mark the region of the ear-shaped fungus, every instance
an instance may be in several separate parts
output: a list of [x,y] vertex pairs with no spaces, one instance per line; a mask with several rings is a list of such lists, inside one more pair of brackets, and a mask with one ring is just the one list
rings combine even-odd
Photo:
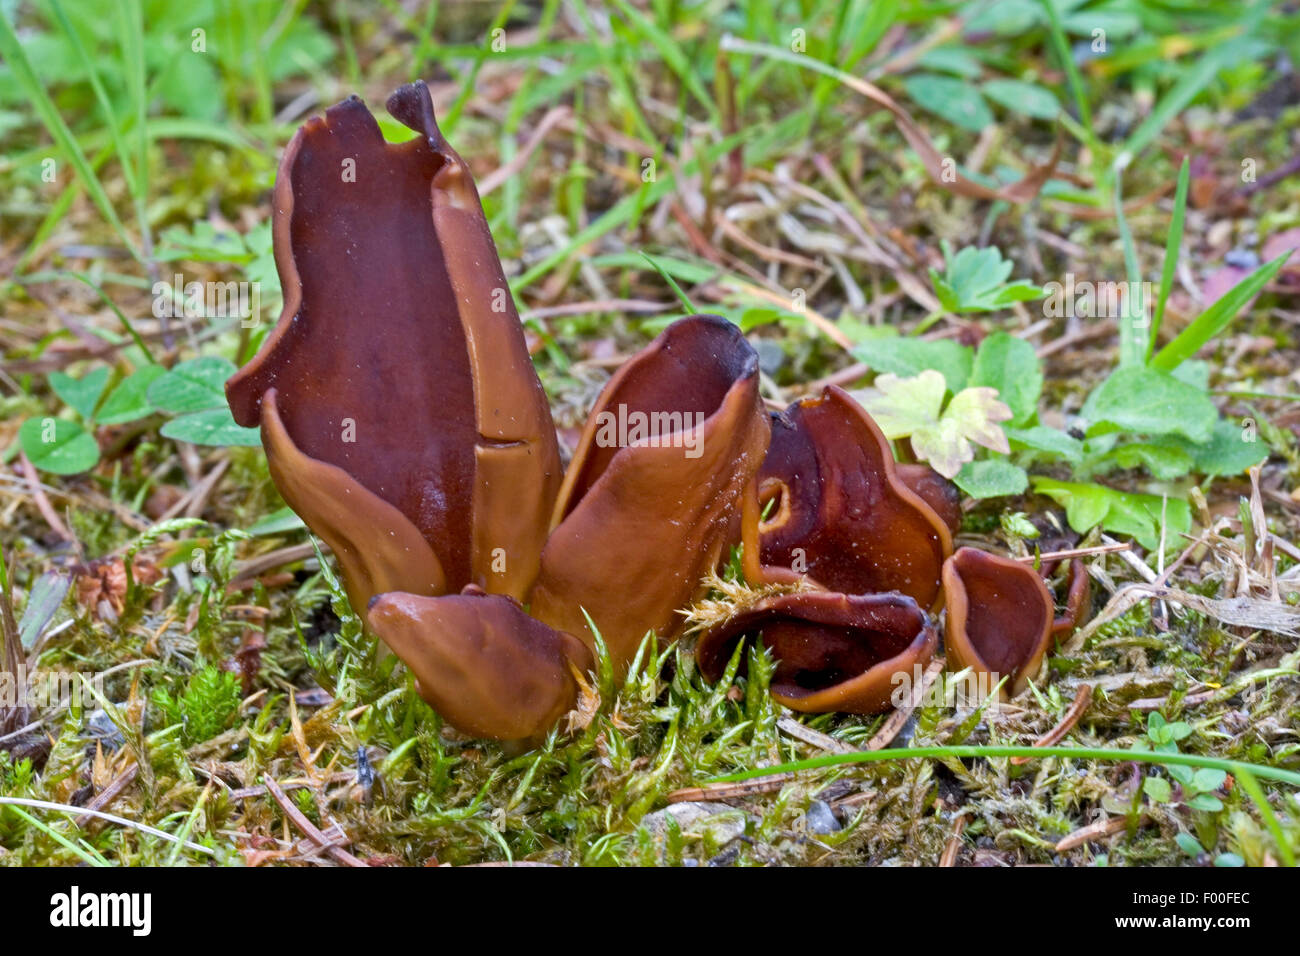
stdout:
[[462,594],[433,597],[399,593],[382,594],[372,601],[367,617],[370,626],[414,672],[420,692],[442,717],[464,733],[507,740],[531,738],[550,727],[573,706],[576,695],[575,672],[586,675],[595,662],[584,642],[530,617],[512,597],[487,594],[471,585]]
[[[1091,601],[1091,580],[1081,557],[1070,558],[1068,572],[1066,576],[1066,599],[1064,612],[1056,616],[1052,628],[1053,637],[1059,639],[1067,638],[1083,623],[1089,613]],[[1054,565],[1044,564],[1040,570],[1043,577],[1047,578],[1053,573]]]
[[960,529],[962,516],[960,491],[953,482],[945,478],[928,465],[916,463],[895,463],[895,473],[901,483],[918,495],[944,523],[951,535],[956,535]]
[[421,136],[403,144],[386,143],[374,118],[356,96],[302,126],[283,155],[275,189],[274,248],[285,299],[283,314],[256,357],[226,383],[233,417],[246,426],[260,424],[273,479],[287,501],[338,555],[351,602],[360,611],[376,593],[395,590],[431,596],[473,585],[521,599],[535,576],[560,473],[557,443],[545,395],[533,369],[517,315],[469,170],[439,133],[426,85],[417,82],[392,94],[387,110]]
[[585,619],[589,614],[603,638],[620,675],[649,629],[671,639],[681,626],[677,610],[688,604],[705,572],[715,566],[728,539],[729,521],[765,450],[769,428],[757,392],[757,357],[735,325],[713,316],[695,316],[675,322],[613,377],[597,403],[565,478],[527,613],[511,598],[472,592],[438,598],[386,593],[372,601],[367,622],[416,673],[422,694],[454,725],[480,735],[501,738],[532,737],[548,728],[575,700],[574,668],[581,674],[591,667],[595,642]]
[[620,673],[650,628],[666,638],[677,635],[682,620],[678,614],[699,591],[701,578],[717,565],[728,542],[731,518],[758,470],[768,443],[769,427],[758,393],[758,356],[735,325],[717,316],[693,316],[674,323],[611,378],[590,415],[556,502],[552,531],[542,555],[540,575],[530,597],[531,613],[565,631],[587,635],[584,609],[599,630]]
[[810,590],[768,597],[702,633],[695,650],[700,673],[712,681],[721,677],[738,641],[748,634],[761,634],[762,641],[773,653],[778,663],[771,682],[771,694],[780,703],[796,711],[821,712],[877,713],[890,707],[898,673],[912,675],[914,666],[924,666],[933,655],[938,639],[930,618],[912,598],[899,594],[850,595]]
[[1039,671],[1053,633],[1055,602],[1039,574],[1031,566],[972,548],[960,548],[946,563],[942,571],[947,611],[945,643],[950,669],[970,668],[996,679],[1007,678],[1006,690],[1013,696],[1023,691]]
[[950,528],[921,497],[899,478],[889,443],[862,407],[840,388],[830,386],[818,397],[805,399],[772,416],[772,441],[760,473],[760,494],[773,510],[760,527],[762,564],[798,568],[827,589],[853,594],[896,591],[911,597],[923,608],[935,607],[940,597],[942,564],[952,551]]

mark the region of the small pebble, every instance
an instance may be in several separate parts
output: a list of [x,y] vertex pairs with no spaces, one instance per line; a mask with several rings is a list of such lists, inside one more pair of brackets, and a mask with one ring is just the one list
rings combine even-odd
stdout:
[[809,832],[823,835],[837,832],[842,828],[834,812],[827,803],[821,800],[814,800],[809,806],[805,816]]

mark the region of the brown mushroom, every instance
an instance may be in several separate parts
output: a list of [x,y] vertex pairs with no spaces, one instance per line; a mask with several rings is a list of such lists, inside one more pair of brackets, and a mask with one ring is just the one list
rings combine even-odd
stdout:
[[400,593],[379,594],[371,603],[367,617],[370,625],[415,674],[419,691],[443,718],[464,733],[507,740],[529,739],[551,727],[574,703],[577,688],[575,675],[586,675],[595,662],[584,642],[530,617],[512,597],[488,594],[470,584],[462,594],[433,597]]
[[[587,634],[586,615],[596,624],[620,674],[649,629],[668,639],[679,633],[682,619],[678,613],[699,592],[701,578],[719,562],[728,543],[731,518],[758,469],[768,444],[769,426],[759,398],[757,356],[736,325],[716,316],[693,316],[674,323],[611,378],[588,419],[556,502],[552,530],[542,555],[540,576],[529,598],[532,614],[573,634]],[[634,435],[631,430],[640,421],[659,437]],[[628,434],[617,434],[625,421]]]
[[953,482],[945,478],[928,465],[916,463],[897,463],[894,468],[898,479],[924,501],[946,525],[951,535],[956,535],[960,529],[962,516],[960,491]]
[[758,635],[777,660],[770,687],[774,699],[793,710],[808,712],[876,713],[888,709],[903,677],[911,679],[917,666],[924,667],[933,654],[939,638],[928,616],[912,598],[899,594],[849,595],[825,591],[809,590],[767,597],[703,632],[696,645],[696,659],[702,675],[711,680],[720,679],[737,644],[748,635]]
[[[1064,611],[1055,617],[1052,629],[1053,638],[1061,639],[1069,637],[1087,619],[1091,602],[1091,580],[1082,558],[1076,557],[1069,560],[1069,567],[1066,577],[1066,599]],[[1045,565],[1041,572],[1045,578],[1050,574]]]
[[580,674],[590,668],[596,643],[587,618],[600,634],[620,677],[647,632],[672,640],[682,625],[677,610],[689,603],[706,571],[717,565],[728,539],[729,521],[766,448],[768,425],[757,394],[757,357],[736,326],[716,316],[692,316],[674,323],[612,378],[598,401],[567,472],[527,613],[512,599],[474,591],[446,598],[384,593],[371,602],[368,624],[416,673],[422,695],[453,724],[478,735],[509,739],[542,733],[574,702],[576,686],[569,661]]
[[1039,671],[1053,634],[1055,602],[1038,572],[1029,565],[965,546],[952,555],[944,565],[943,578],[946,606],[945,647],[950,668],[958,670],[969,667],[991,679],[990,688],[1005,677],[1010,697],[1022,692]]
[[942,565],[952,550],[949,528],[924,499],[899,479],[889,443],[862,407],[844,391],[831,385],[818,397],[803,399],[772,418],[772,442],[759,474],[760,494],[771,512],[760,526],[762,564],[796,569],[828,589],[854,595],[896,591],[914,598],[922,608],[936,607],[940,596]]
[[284,152],[274,194],[273,242],[285,300],[282,316],[257,356],[226,383],[231,410],[241,425],[261,425],[272,476],[287,501],[338,555],[351,602],[361,611],[374,594],[395,590],[431,596],[472,585],[522,599],[537,572],[548,519],[561,476],[556,438],[544,392],[532,366],[515,308],[468,168],[440,134],[424,83],[400,88],[387,102],[390,114],[422,135],[402,144],[388,144],[364,104],[354,96],[304,124]]

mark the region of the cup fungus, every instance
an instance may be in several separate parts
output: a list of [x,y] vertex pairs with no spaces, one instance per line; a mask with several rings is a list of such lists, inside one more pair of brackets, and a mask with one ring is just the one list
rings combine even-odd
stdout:
[[353,607],[364,609],[373,595],[393,590],[434,596],[475,584],[490,592],[522,598],[537,572],[546,526],[562,472],[547,399],[536,377],[503,272],[467,166],[440,135],[424,83],[401,87],[388,101],[388,112],[421,135],[400,145],[386,143],[374,118],[355,96],[301,127],[283,154],[274,194],[273,242],[285,300],[281,318],[256,357],[227,382],[227,396],[236,421],[261,427],[271,475],[286,501],[337,554]]
[[[607,382],[563,477],[552,421],[470,173],[438,131],[427,87],[415,82],[390,96],[387,111],[420,136],[391,145],[356,96],[303,125],[284,153],[275,190],[274,247],[285,298],[283,314],[256,357],[226,383],[231,410],[241,425],[259,424],[272,478],[288,503],[336,553],[351,603],[416,676],[421,692],[453,726],[477,736],[534,739],[574,705],[580,676],[592,668],[598,631],[620,676],[647,632],[674,639],[685,608],[737,539],[744,544],[744,573],[753,585],[807,579],[812,589],[769,595],[711,628],[697,644],[701,671],[718,678],[738,640],[757,631],[779,660],[772,687],[776,699],[797,710],[871,712],[888,707],[894,676],[930,659],[938,639],[929,615],[947,590],[949,653],[974,665],[1015,674],[1018,687],[1037,669],[1053,626],[1051,597],[1033,569],[965,548],[949,558],[961,514],[956,489],[924,465],[895,465],[889,444],[861,406],[834,386],[769,418],[758,394],[758,357],[736,325],[715,316],[691,316],[674,323]],[[1066,618],[1073,622],[1087,605],[1087,574],[1073,574]],[[761,521],[760,495],[774,510]]]
[[1054,602],[1041,576],[1029,565],[965,546],[952,555],[942,570],[947,612],[945,644],[949,665],[952,669],[973,668],[976,672],[1007,681],[1008,696],[1013,696],[1025,689],[1038,672],[1052,636],[1054,621]]
[[[757,357],[736,326],[716,316],[694,316],[676,322],[611,378],[596,405],[563,482],[527,612],[511,597],[474,591],[440,598],[388,592],[371,601],[367,623],[416,674],[422,694],[455,726],[478,735],[508,739],[533,737],[549,728],[576,700],[575,669],[579,675],[592,668],[595,640],[588,618],[604,640],[614,669],[621,676],[648,630],[671,640],[682,627],[678,612],[699,592],[704,574],[716,566],[729,539],[730,517],[760,464],[769,430],[757,393]],[[646,430],[625,444],[601,440],[606,413],[646,424]]]
[[830,385],[820,396],[793,403],[784,413],[772,414],[772,442],[759,474],[760,493],[772,511],[759,528],[763,564],[794,568],[828,589],[853,594],[896,591],[911,597],[924,609],[939,603],[942,564],[951,552],[951,536],[948,527],[923,498],[899,479],[890,445],[865,410],[843,390]]
[[810,589],[763,599],[703,633],[696,645],[696,658],[702,674],[712,681],[721,677],[736,646],[746,634],[761,632],[761,640],[773,653],[777,665],[771,680],[771,693],[778,702],[796,711],[874,713],[890,708],[897,673],[912,675],[914,666],[924,666],[932,656],[939,638],[929,617],[912,598],[896,593],[852,595]]
[[[305,124],[285,151],[276,185],[273,236],[286,307],[259,354],[226,384],[233,414],[244,425],[260,423],[273,479],[287,501],[337,554],[352,604],[416,675],[422,692],[451,723],[473,734],[510,739],[547,730],[575,700],[575,675],[593,666],[589,613],[621,671],[648,629],[671,637],[703,574],[719,562],[742,491],[751,484],[768,443],[769,427],[759,399],[757,356],[736,327],[718,317],[696,316],[677,322],[614,376],[603,393],[562,485],[555,431],[470,173],[438,131],[427,87],[415,82],[388,100],[388,112],[421,136],[404,144],[387,144],[370,112],[355,96]],[[645,430],[608,442],[602,428],[605,411],[646,421]]]
[[[1055,617],[1052,628],[1052,636],[1059,639],[1069,637],[1087,617],[1091,601],[1091,580],[1081,557],[1073,557],[1069,562],[1065,578],[1066,582],[1066,599],[1064,611]],[[1055,569],[1055,563],[1043,565],[1039,572],[1045,579],[1050,577]]]

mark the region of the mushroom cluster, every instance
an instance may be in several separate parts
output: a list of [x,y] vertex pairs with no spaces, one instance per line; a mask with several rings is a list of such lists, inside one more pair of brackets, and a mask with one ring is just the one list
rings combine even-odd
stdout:
[[285,151],[275,187],[273,236],[285,302],[282,316],[255,358],[227,382],[227,395],[236,421],[260,428],[272,478],[286,501],[336,554],[350,601],[370,630],[408,665],[424,697],[455,727],[473,735],[510,740],[536,738],[574,705],[580,680],[594,665],[598,634],[620,675],[648,631],[674,640],[703,580],[741,544],[745,577],[751,584],[804,583],[766,596],[703,632],[696,647],[703,674],[719,676],[738,641],[758,637],[779,662],[771,689],[784,705],[807,711],[874,712],[888,707],[893,676],[931,658],[939,642],[932,615],[946,604],[948,654],[962,665],[1006,675],[1017,688],[1032,678],[1050,642],[1087,610],[1087,574],[1077,567],[1062,618],[1038,571],[967,547],[952,554],[952,534],[961,516],[955,488],[925,466],[898,465],[878,428],[854,400],[836,387],[772,414],[759,397],[757,355],[736,326],[717,316],[691,316],[673,323],[607,382],[565,470],[546,402],[469,169],[441,136],[426,85],[415,82],[390,96],[387,111],[419,136],[399,144],[386,142],[374,117],[355,96],[304,124]]

